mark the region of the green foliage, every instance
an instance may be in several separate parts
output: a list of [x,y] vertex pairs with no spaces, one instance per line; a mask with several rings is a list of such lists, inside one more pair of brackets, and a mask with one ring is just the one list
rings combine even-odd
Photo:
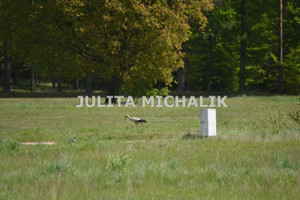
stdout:
[[170,90],[166,87],[159,89],[155,88],[150,90],[146,92],[146,96],[164,96],[164,97],[169,95],[170,94]]
[[164,170],[171,170],[173,171],[177,169],[178,167],[178,161],[176,160],[169,160],[171,161],[164,162],[160,164],[161,169]]
[[300,88],[296,86],[298,85],[299,87],[300,83],[300,44],[297,45],[296,48],[289,47],[289,53],[287,53],[283,67],[283,80],[284,78],[283,86],[284,90],[289,93],[294,94],[299,94],[300,92]]
[[57,173],[62,171],[62,163],[60,162],[53,162],[55,163],[50,163],[48,166],[47,172],[48,171],[50,173]]
[[264,137],[267,134],[275,135],[280,134],[286,134],[287,130],[291,129],[294,125],[293,121],[288,117],[291,114],[278,111],[277,112],[267,113],[261,112],[257,113],[255,117],[250,119],[250,126],[251,128],[259,133],[262,133]]
[[194,133],[188,133],[182,136],[183,141],[184,140],[188,140],[201,139],[202,137],[200,133],[198,132],[200,131],[194,131]]
[[185,45],[184,51],[186,52],[185,60],[186,76],[186,85],[188,89],[197,90],[208,90],[208,85],[210,85],[212,90],[219,91],[236,91],[238,88],[238,70],[240,59],[240,40],[245,39],[247,43],[246,46],[246,87],[250,90],[277,92],[278,88],[279,66],[283,66],[282,81],[282,88],[283,92],[291,94],[298,94],[300,81],[299,60],[298,52],[299,46],[299,34],[295,33],[299,26],[298,14],[299,12],[299,3],[293,0],[284,3],[284,20],[283,24],[284,30],[284,54],[283,63],[279,63],[279,15],[278,2],[274,1],[263,1],[258,0],[247,2],[246,7],[246,34],[240,35],[240,6],[241,1],[233,0],[228,1],[215,1],[215,6],[214,10],[205,14],[208,20],[207,26],[203,29],[199,29],[198,25],[191,23],[193,33],[190,39]]
[[[247,46],[248,54],[247,65],[256,67],[248,71],[247,81],[249,89],[266,90],[274,92],[278,90],[278,78],[279,74],[278,69],[279,65],[283,67],[282,87],[285,93],[295,94],[299,94],[299,87],[295,86],[299,83],[299,67],[296,67],[298,58],[294,53],[299,47],[299,40],[297,34],[294,33],[299,25],[295,20],[297,5],[296,1],[291,1],[285,2],[283,6],[284,18],[283,24],[284,30],[284,37],[283,49],[284,53],[283,63],[279,63],[279,11],[278,2],[272,1],[263,2],[259,1],[251,1],[248,5],[248,13],[257,13],[254,15],[247,16],[248,26],[248,41]],[[277,8],[275,9],[269,9],[271,8]]]
[[300,124],[300,111],[299,110],[297,111],[292,111],[288,113],[289,116],[299,124]]
[[76,143],[77,141],[77,136],[74,136],[70,138],[65,141],[65,142],[70,143]]
[[185,45],[184,51],[186,52],[185,62],[186,74],[186,86],[193,90],[206,90],[208,86],[209,81],[213,90],[233,91],[237,89],[237,70],[239,58],[238,54],[237,25],[238,24],[237,17],[237,11],[231,6],[230,1],[216,5],[213,11],[206,13],[208,23],[204,30],[200,31],[197,24],[191,24],[193,33],[190,40]]
[[114,90],[119,90],[121,85],[129,92],[137,89],[153,87],[158,81],[170,85],[173,81],[172,72],[183,66],[182,43],[188,40],[190,33],[190,27],[187,21],[192,19],[198,22],[203,27],[207,21],[202,12],[212,9],[213,5],[210,1],[162,1],[106,1],[60,0],[58,1],[32,1],[19,3],[4,1],[0,6],[1,14],[0,18],[5,20],[0,21],[1,27],[9,27],[0,31],[0,41],[10,39],[13,52],[20,57],[26,65],[36,64],[40,77],[51,80],[53,72],[55,77],[64,80],[81,79],[92,73],[98,83],[119,81],[118,85],[112,86]]
[[9,151],[13,151],[17,150],[18,146],[17,142],[14,140],[10,139],[6,139],[2,137],[0,137],[0,152],[4,153]]
[[47,167],[46,168],[46,172],[43,168],[43,172],[45,172],[51,174],[63,173],[66,172],[71,171],[71,163],[67,161],[59,160],[49,163]]
[[299,168],[299,164],[292,159],[288,154],[276,154],[274,157],[274,159],[278,168],[280,169],[284,169],[295,170]]
[[108,171],[117,171],[122,172],[127,168],[129,163],[130,163],[130,159],[128,155],[126,154],[120,154],[118,153],[114,155],[109,155],[105,168]]
[[[279,76],[279,70],[282,66],[282,92],[290,94],[298,94],[300,81],[300,40],[298,32],[299,28],[299,1],[291,0],[284,2],[284,17],[283,21],[284,33],[284,54],[283,63],[279,62],[279,15],[278,2],[255,0],[246,3],[246,34],[240,35],[240,1],[236,0],[221,1],[203,0],[188,1],[184,0],[173,1],[160,0],[156,1],[94,0],[18,1],[2,0],[0,6],[0,27],[5,27],[0,29],[0,61],[3,61],[4,53],[12,56],[12,67],[17,67],[22,77],[28,80],[31,65],[35,64],[37,81],[48,82],[54,80],[61,80],[67,84],[76,79],[85,82],[86,77],[91,76],[95,86],[99,87],[108,93],[117,94],[121,89],[133,95],[144,94],[158,85],[165,87],[171,87],[176,81],[177,69],[184,67],[186,88],[196,91],[203,90],[210,90],[231,92],[238,90],[238,80],[240,56],[240,39],[246,39],[246,86],[249,90],[274,92],[278,90]],[[1,63],[0,70],[5,69]]]

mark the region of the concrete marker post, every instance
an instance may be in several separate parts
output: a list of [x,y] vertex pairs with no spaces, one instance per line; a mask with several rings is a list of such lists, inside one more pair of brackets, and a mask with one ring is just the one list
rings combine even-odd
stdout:
[[200,118],[201,136],[204,137],[216,136],[216,109],[204,109],[200,111]]

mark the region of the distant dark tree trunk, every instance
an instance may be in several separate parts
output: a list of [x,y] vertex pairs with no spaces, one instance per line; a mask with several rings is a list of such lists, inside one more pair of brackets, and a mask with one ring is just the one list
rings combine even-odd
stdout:
[[57,65],[56,72],[57,72],[56,74],[57,90],[58,92],[62,92],[63,90],[62,83],[63,71],[61,65]]
[[55,67],[53,67],[52,74],[52,87],[55,88],[56,87],[55,84],[56,86],[55,72]]
[[2,82],[4,86],[4,69],[1,73],[1,84]]
[[32,60],[31,67],[31,72],[30,70],[31,77],[30,75],[31,79],[30,78],[31,81],[30,88],[30,92],[34,92],[35,80],[35,67],[34,60]]
[[62,80],[60,76],[57,80],[57,90],[58,92],[62,92],[63,88],[62,87]]
[[[31,78],[30,85],[30,92],[34,92],[35,82],[35,64],[34,57],[32,57],[31,65],[30,78]],[[35,29],[35,23],[33,19],[32,24],[32,28]],[[31,0],[31,2],[32,6],[33,6],[35,2],[33,1],[35,0]]]
[[282,68],[283,60],[283,7],[282,0],[280,0],[280,18],[279,22],[280,26],[279,37],[279,63],[280,61],[278,68],[278,93],[281,93],[282,87],[282,76],[283,66]]
[[209,38],[209,61],[207,77],[207,92],[211,92],[212,79],[212,75],[214,68],[214,55],[213,51],[214,45],[214,39],[213,22],[213,10],[210,14],[210,26],[211,32]]
[[18,83],[18,67],[15,65],[13,65],[13,84],[15,87]]
[[240,43],[240,62],[239,81],[239,92],[243,92],[245,89],[245,74],[246,56],[246,11],[245,13],[246,5],[246,0],[241,0],[240,15],[241,13],[241,29],[240,38],[241,36]]
[[88,75],[87,73],[86,80],[86,93],[92,93],[93,91],[93,77],[91,73],[89,73]]
[[178,86],[177,91],[179,92],[183,92],[185,84],[185,72],[184,68],[180,68],[178,72]]
[[3,87],[5,93],[6,92],[10,92],[10,81],[11,65],[11,58],[10,54],[9,54],[7,49],[7,45],[5,43],[4,52],[4,89]]
[[79,90],[79,83],[78,79],[75,79],[73,82],[73,89],[75,90]]
[[[121,91],[122,83],[122,78],[120,77],[113,77],[108,89],[108,95],[113,96],[119,95],[120,89]],[[116,99],[112,99],[112,103],[116,103]],[[109,99],[106,99],[106,104],[108,100]]]

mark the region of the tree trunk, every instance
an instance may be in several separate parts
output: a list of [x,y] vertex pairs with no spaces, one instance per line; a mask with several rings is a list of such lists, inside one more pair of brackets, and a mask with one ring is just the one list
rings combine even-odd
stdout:
[[79,90],[79,83],[78,79],[75,79],[73,82],[73,89],[75,90]]
[[211,92],[212,79],[212,75],[214,68],[214,56],[213,52],[214,44],[214,39],[213,22],[213,10],[210,15],[210,26],[211,32],[209,38],[209,61],[207,77],[207,92]]
[[57,80],[57,90],[58,92],[62,92],[63,88],[62,87],[62,80],[60,76]]
[[241,31],[240,38],[241,36],[240,43],[240,62],[239,81],[239,92],[243,92],[245,89],[245,74],[246,56],[246,22],[245,24],[246,19],[246,15],[245,11],[246,7],[246,0],[241,0],[241,6],[240,10],[241,18]]
[[92,93],[93,91],[93,77],[91,73],[89,73],[88,75],[87,73],[86,80],[86,93]]
[[31,69],[30,73],[31,71],[31,81],[30,88],[30,92],[34,92],[35,80],[35,67],[34,60],[32,60]]
[[279,23],[280,23],[279,40],[279,48],[280,46],[279,53],[279,63],[280,61],[278,68],[278,93],[281,93],[282,85],[282,76],[283,66],[282,68],[283,60],[283,7],[282,0],[280,0],[280,18]]
[[[121,91],[122,83],[122,78],[120,77],[113,77],[108,89],[108,95],[113,96],[119,95],[120,89]],[[112,99],[112,103],[116,103],[116,99],[114,99],[116,98]],[[107,101],[109,100],[107,99],[106,98],[105,102],[108,103]]]
[[55,67],[53,67],[52,74],[52,86],[55,90],[56,85],[55,87],[56,84],[55,73]]
[[[30,92],[34,92],[35,84],[35,64],[34,57],[34,53],[32,53],[32,57],[30,58],[32,58],[31,69],[31,74],[30,72],[31,76],[30,87]],[[32,27],[34,31],[35,28],[35,23],[36,22],[32,21]],[[34,0],[31,0],[32,7],[34,4]]]
[[4,72],[5,74],[4,70],[2,70],[1,75],[1,84],[2,82],[4,87]]
[[177,91],[179,92],[183,92],[185,84],[185,72],[184,68],[180,68],[178,72],[179,73],[178,80],[178,86]]
[[18,67],[15,65],[13,65],[13,84],[15,87],[18,83]]
[[4,57],[4,66],[5,64],[4,69],[4,92],[10,92],[10,81],[11,65],[11,57],[7,50],[7,48],[5,44]]
[[55,79],[57,83],[57,90],[58,92],[62,92],[63,90],[62,83],[63,71],[61,65],[57,65],[56,70],[57,74],[56,72],[56,79]]

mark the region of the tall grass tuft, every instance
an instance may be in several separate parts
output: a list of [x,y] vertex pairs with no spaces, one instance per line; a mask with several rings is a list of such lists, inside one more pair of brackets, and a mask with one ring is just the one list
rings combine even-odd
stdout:
[[[50,173],[48,174],[64,173],[70,171],[72,167],[71,162],[63,160],[59,160],[49,163],[47,167],[43,167],[43,172]],[[46,172],[45,170],[46,168]]]
[[2,137],[0,137],[0,152],[13,151],[15,151],[17,148],[17,142],[14,140],[10,139],[6,139]]
[[63,164],[60,162],[53,162],[55,163],[50,163],[48,166],[47,171],[50,173],[58,173],[63,171]]
[[263,112],[256,115],[252,118],[250,120],[249,127],[255,131],[263,133],[265,135],[272,135],[285,134],[290,130],[293,128],[293,121],[289,118],[287,114],[280,111],[276,111],[278,112],[267,113],[263,113]]
[[284,169],[297,170],[295,169],[299,168],[299,164],[292,159],[286,154],[282,154],[278,155],[273,156],[275,157],[275,161],[276,165],[279,169]]
[[130,159],[128,155],[126,154],[120,154],[118,153],[114,155],[109,155],[105,168],[108,171],[116,171],[123,172],[126,168],[130,162]]
[[292,119],[298,123],[299,125],[300,123],[300,110],[298,111],[292,111],[287,114],[290,116],[291,120]]
[[77,141],[77,136],[73,136],[71,137],[64,141],[67,143],[76,143]]

